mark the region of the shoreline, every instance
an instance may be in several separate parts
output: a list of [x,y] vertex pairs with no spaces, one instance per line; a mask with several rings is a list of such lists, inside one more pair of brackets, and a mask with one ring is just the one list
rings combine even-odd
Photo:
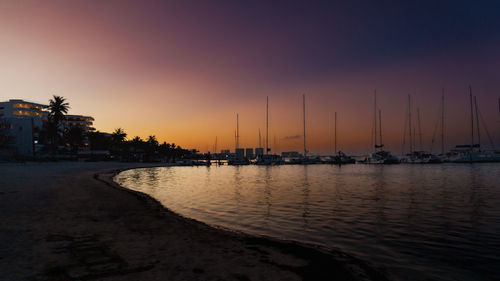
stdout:
[[[41,202],[44,207],[41,216],[17,218],[15,213],[0,225],[3,230],[26,233],[12,244],[22,246],[10,252],[0,253],[0,268],[9,280],[116,280],[388,280],[385,276],[362,261],[342,252],[296,242],[255,236],[207,225],[199,221],[181,216],[171,211],[149,195],[122,187],[112,180],[115,175],[124,170],[165,165],[151,165],[140,163],[85,163],[73,164],[60,163],[49,165],[48,170],[55,170],[55,174],[43,173],[28,180],[35,181],[35,186],[44,181],[51,187],[48,202]],[[28,173],[41,165],[26,164],[31,168],[21,167],[16,169],[13,164],[1,166],[14,171],[20,169]],[[8,190],[1,190],[0,203],[9,195]],[[23,208],[36,213],[36,206],[22,205]],[[61,174],[60,168],[71,170]],[[0,208],[3,214],[10,209],[6,206],[7,211]],[[46,177],[55,178],[55,183]],[[18,220],[21,225],[13,225]],[[32,254],[25,252],[31,248]]]

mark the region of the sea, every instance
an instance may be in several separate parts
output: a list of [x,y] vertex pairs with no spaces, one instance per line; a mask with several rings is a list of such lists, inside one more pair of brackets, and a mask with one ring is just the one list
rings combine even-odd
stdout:
[[134,169],[121,172],[115,177],[115,181],[124,187],[148,194],[176,213],[211,225],[252,234],[302,242],[340,250],[363,260],[395,280],[472,280],[477,281],[500,280],[500,164],[450,164],[427,165],[368,165],[358,164],[338,166],[325,164],[308,165],[256,166],[161,167]]

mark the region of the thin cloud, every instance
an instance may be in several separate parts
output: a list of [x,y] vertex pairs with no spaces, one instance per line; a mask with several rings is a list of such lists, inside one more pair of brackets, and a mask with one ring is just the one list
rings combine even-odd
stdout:
[[302,136],[298,135],[295,135],[291,136],[286,136],[282,139],[287,140],[291,140],[298,139]]

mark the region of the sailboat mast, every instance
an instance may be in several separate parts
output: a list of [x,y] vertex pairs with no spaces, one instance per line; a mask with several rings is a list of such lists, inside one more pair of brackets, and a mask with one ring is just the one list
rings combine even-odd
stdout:
[[413,131],[413,137],[414,135],[413,146],[414,150],[416,150],[416,143],[415,139],[416,133],[416,129],[414,126]]
[[420,112],[418,107],[417,110],[418,125],[419,135],[419,150],[421,151],[423,150],[422,145],[422,136],[421,125]]
[[475,111],[476,123],[477,131],[478,143],[480,149],[481,140],[480,135],[479,119],[478,114],[478,110],[476,96],[474,96],[474,101]]
[[261,144],[261,132],[259,127],[259,147],[258,145],[259,148],[262,147]]
[[411,123],[411,97],[412,96],[408,95],[408,105],[409,123],[409,133],[410,149],[410,153],[412,153],[414,149],[413,146],[412,128]]
[[274,144],[273,142],[274,149],[274,153],[278,153],[277,150],[277,141],[275,133],[274,136]]
[[380,144],[381,148],[383,146],[382,135],[381,117],[381,110],[379,110],[379,126],[380,140]]
[[303,140],[304,156],[305,158],[307,153],[306,146],[306,128],[305,111],[305,94],[303,94]]
[[239,115],[237,112],[237,122],[236,126],[237,124],[236,129],[236,148],[239,148]]
[[[474,144],[474,125],[473,110],[472,93],[471,86],[469,85],[470,102],[470,106],[471,122],[471,143],[470,148],[471,152],[472,152]],[[472,154],[470,154],[471,159],[470,159],[472,162]]]
[[377,103],[376,94],[376,90],[374,90],[374,132],[373,136],[374,148],[376,152],[377,144]]
[[442,91],[441,112],[441,154],[444,154],[444,91],[445,91],[443,87]]
[[334,128],[334,152],[336,156],[337,153],[337,112],[335,112],[334,117],[335,115]]
[[217,153],[217,137],[216,135],[214,149],[214,153]]
[[269,150],[268,145],[268,131],[269,133],[268,126],[268,107],[269,109],[268,104],[268,96],[266,96],[266,150],[265,154],[267,155]]

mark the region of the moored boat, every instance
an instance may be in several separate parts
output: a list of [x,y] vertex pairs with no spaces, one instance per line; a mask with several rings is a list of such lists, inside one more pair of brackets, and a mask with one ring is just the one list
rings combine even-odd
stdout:
[[279,165],[284,164],[284,162],[281,156],[274,154],[265,154],[263,155],[258,155],[255,164],[258,165]]

